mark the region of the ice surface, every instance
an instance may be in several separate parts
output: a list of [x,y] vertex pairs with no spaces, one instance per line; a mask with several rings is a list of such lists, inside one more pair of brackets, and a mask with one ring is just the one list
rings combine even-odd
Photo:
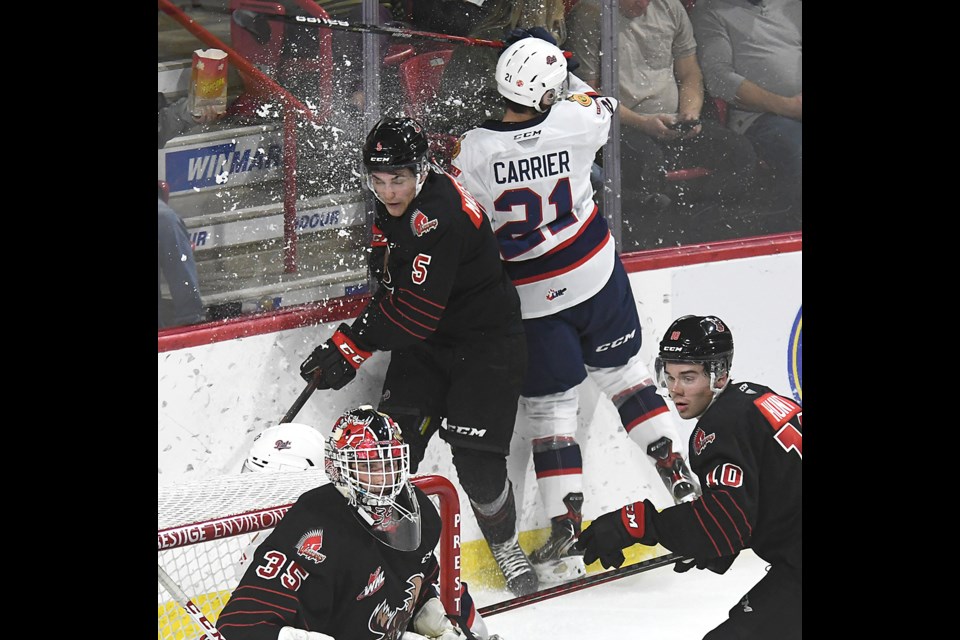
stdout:
[[[549,639],[554,640],[701,640],[704,635],[727,618],[727,613],[764,574],[767,565],[750,550],[744,550],[723,576],[704,570],[692,569],[682,574],[675,573],[671,565],[662,566],[645,572],[487,617],[486,622],[490,633],[499,635],[505,640]],[[513,597],[507,591],[479,590],[473,594],[478,608]]]

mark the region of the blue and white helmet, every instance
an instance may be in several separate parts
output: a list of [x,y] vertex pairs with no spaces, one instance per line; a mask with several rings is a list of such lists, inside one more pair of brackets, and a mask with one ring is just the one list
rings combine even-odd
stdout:
[[498,91],[501,95],[515,103],[533,108],[542,113],[558,102],[566,98],[568,86],[568,74],[566,58],[560,48],[540,38],[528,37],[520,40],[509,46],[499,57],[496,70],[496,78]]

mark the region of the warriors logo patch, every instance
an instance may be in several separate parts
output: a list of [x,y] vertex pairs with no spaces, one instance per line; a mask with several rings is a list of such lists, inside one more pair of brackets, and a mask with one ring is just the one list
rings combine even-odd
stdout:
[[701,454],[706,446],[714,441],[716,437],[714,433],[707,435],[701,428],[697,427],[693,436],[693,446],[697,455]]
[[419,237],[423,236],[424,234],[438,227],[438,221],[435,219],[430,219],[421,211],[418,209],[413,212],[411,219],[411,227],[414,233]]
[[326,555],[320,552],[323,541],[323,529],[315,529],[304,534],[297,544],[297,553],[304,558],[318,564],[322,563],[326,559]]

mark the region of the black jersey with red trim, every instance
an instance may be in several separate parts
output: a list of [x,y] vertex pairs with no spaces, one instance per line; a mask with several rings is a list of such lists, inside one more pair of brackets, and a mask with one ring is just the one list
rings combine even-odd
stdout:
[[421,543],[415,551],[398,551],[377,540],[333,484],[326,484],[303,494],[259,547],[246,571],[217,620],[217,627],[229,640],[276,640],[279,630],[285,626],[325,633],[339,640],[398,640],[421,605],[436,594],[434,584],[438,581],[439,567],[434,551],[440,537],[441,521],[434,504],[419,488],[412,488],[421,506]]
[[387,265],[381,279],[381,287],[352,325],[353,333],[370,350],[394,350],[423,340],[446,345],[522,332],[519,297],[500,260],[499,248],[486,214],[473,197],[447,173],[436,170],[430,172],[421,191],[400,217],[391,216],[381,202],[377,201],[373,245],[387,246]]
[[772,564],[784,563],[802,572],[802,407],[790,399],[775,393],[768,387],[749,382],[731,382],[699,419],[689,441],[689,460],[692,469],[701,480],[703,494],[700,499],[652,513],[648,521],[655,529],[657,540],[668,550],[701,560],[733,555],[745,548],[752,548],[758,556]]

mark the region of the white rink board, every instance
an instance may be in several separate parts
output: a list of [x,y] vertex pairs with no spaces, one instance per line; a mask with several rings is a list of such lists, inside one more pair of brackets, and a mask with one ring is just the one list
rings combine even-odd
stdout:
[[[306,385],[298,375],[300,362],[335,330],[336,322],[158,354],[158,485],[238,472],[255,435],[280,420]],[[791,329],[802,303],[802,252],[789,253],[629,274],[643,327],[642,354],[652,372],[657,343],[673,318],[686,313],[716,314],[729,324],[736,341],[733,379],[763,383],[785,395],[791,395],[787,355]],[[630,501],[649,497],[659,508],[673,504],[644,453],[626,437],[613,406],[588,378],[580,387],[581,401],[578,436],[583,450],[585,491],[584,517],[588,520]],[[328,431],[339,414],[364,402],[376,406],[390,353],[377,353],[361,368],[355,380],[341,391],[316,391],[295,419]],[[509,459],[510,475],[522,500],[521,530],[546,527],[549,521],[539,508],[529,443],[515,434]],[[418,472],[448,476],[459,488],[447,444],[435,436]],[[482,538],[461,489],[462,538],[465,542]],[[684,438],[688,437],[694,423],[677,420]],[[522,432],[524,416],[519,412],[517,431]]]

